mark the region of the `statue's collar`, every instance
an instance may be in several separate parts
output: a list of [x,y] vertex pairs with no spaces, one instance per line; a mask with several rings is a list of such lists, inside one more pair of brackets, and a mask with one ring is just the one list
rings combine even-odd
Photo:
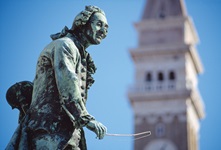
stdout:
[[55,40],[63,37],[66,36],[69,32],[70,31],[66,25],[62,30],[62,31],[55,34],[51,34],[50,36],[52,40]]
[[67,36],[68,37],[72,39],[79,51],[82,58],[86,58],[87,57],[87,53],[88,53],[81,42],[80,41],[78,37],[74,34],[68,33]]
[[86,55],[87,53],[84,46],[81,41],[83,40],[79,39],[79,37],[80,37],[84,38],[82,34],[82,33],[79,32],[78,35],[77,35],[70,30],[69,30],[67,26],[65,26],[62,30],[61,32],[54,34],[53,34],[49,36],[53,39],[51,40],[55,40],[66,36],[67,37],[68,37],[73,40],[73,41],[77,47],[80,53],[83,58],[86,58]]

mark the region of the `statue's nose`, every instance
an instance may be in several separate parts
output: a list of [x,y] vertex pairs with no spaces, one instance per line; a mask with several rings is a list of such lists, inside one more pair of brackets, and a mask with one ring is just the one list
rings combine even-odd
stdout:
[[107,32],[105,28],[101,28],[100,31],[102,37],[105,38],[107,34]]

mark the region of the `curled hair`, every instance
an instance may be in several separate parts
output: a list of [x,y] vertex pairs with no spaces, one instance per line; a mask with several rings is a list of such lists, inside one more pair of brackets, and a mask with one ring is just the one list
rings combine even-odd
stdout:
[[85,9],[76,16],[72,25],[72,28],[70,29],[75,30],[77,28],[78,28],[85,25],[89,20],[92,15],[97,12],[102,13],[104,15],[105,15],[104,11],[100,9],[100,8],[96,6],[93,6],[89,5],[91,6],[86,6]]

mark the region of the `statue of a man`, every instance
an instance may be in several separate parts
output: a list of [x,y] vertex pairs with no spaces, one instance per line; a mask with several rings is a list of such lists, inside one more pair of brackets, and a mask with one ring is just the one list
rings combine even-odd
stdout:
[[11,140],[6,149],[20,149],[24,150],[37,149],[35,150],[45,149],[49,150],[62,149],[85,150],[86,148],[84,133],[82,128],[86,127],[95,133],[99,139],[103,138],[106,132],[106,127],[96,120],[88,112],[85,105],[87,98],[87,91],[94,81],[91,75],[95,73],[96,68],[89,53],[85,50],[91,45],[98,45],[107,36],[108,24],[104,12],[99,8],[95,6],[86,6],[85,10],[77,15],[70,30],[66,27],[59,33],[50,36],[54,40],[48,45],[44,49],[41,53],[37,63],[36,74],[33,84],[33,92],[30,106],[21,122],[15,137]]

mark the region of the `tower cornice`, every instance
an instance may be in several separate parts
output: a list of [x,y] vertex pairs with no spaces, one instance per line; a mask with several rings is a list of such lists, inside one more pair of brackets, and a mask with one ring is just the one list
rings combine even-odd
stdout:
[[164,19],[154,19],[142,20],[141,22],[135,23],[134,24],[135,27],[139,34],[140,33],[147,31],[151,31],[164,30],[175,28],[181,28],[182,30],[184,39],[183,42],[187,44],[191,44],[194,45],[198,43],[199,42],[199,38],[194,25],[191,17],[185,16],[178,16],[174,17],[168,17]]
[[134,62],[138,64],[139,60],[145,59],[149,59],[147,58],[150,57],[154,55],[158,55],[173,54],[178,54],[185,53],[189,54],[194,65],[195,71],[199,74],[203,72],[203,66],[200,58],[195,47],[193,45],[181,44],[175,44],[174,42],[174,45],[168,44],[164,44],[153,46],[145,46],[137,48],[131,48],[129,51]]

